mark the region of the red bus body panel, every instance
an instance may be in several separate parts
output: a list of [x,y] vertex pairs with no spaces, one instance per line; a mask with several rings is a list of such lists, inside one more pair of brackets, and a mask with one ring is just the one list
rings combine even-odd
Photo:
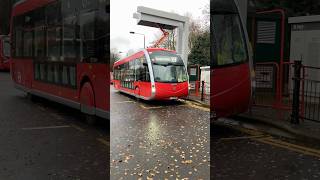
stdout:
[[163,100],[167,100],[171,98],[175,98],[175,97],[179,98],[188,96],[188,82],[178,83],[164,83],[156,82],[155,84],[156,88],[156,92],[155,99]]
[[14,7],[14,11],[12,11],[12,17],[15,16],[17,16],[38,8],[44,6],[53,2],[58,1],[56,0],[27,0],[25,1],[17,2]]
[[250,67],[248,63],[244,64],[227,67],[219,68],[214,69],[211,73],[211,89],[212,93],[210,103],[211,101],[211,106],[215,113],[216,113],[216,117],[225,117],[238,114],[247,111],[250,102],[251,94],[251,84],[250,71]]
[[12,60],[11,73],[13,81],[17,84],[25,87],[29,89],[32,88],[33,72],[33,61],[30,59],[20,59],[12,58]]
[[[109,112],[110,106],[109,100],[110,98],[110,74],[109,65],[107,64],[91,64],[81,63],[77,65],[78,77],[77,76],[78,87],[80,87],[80,83],[82,79],[86,76],[87,77],[89,77],[91,84],[93,88],[95,98],[95,102],[96,108],[98,108]],[[77,93],[80,94],[80,92]]]
[[[180,98],[188,96],[188,82],[178,83],[161,83],[155,82],[156,91],[155,96],[151,99],[156,100],[169,100],[173,98]],[[149,82],[134,82],[134,87],[139,87],[137,90],[125,88],[120,86],[120,81],[118,80],[113,80],[115,89],[120,90],[129,94],[134,95],[141,96],[146,99],[148,99],[152,97],[151,88],[151,83]]]
[[[80,104],[80,88],[75,89],[52,84],[34,80],[33,67],[33,61],[24,59],[22,60],[14,59],[12,63],[12,78],[16,84],[20,85],[28,89],[31,89],[47,93],[48,94],[63,98]],[[107,64],[87,64],[83,63],[77,65],[77,87],[80,87],[80,82],[85,76],[89,78],[94,91],[95,103],[95,107],[108,112],[110,108],[109,103],[110,95],[110,91],[109,84],[110,80]]]

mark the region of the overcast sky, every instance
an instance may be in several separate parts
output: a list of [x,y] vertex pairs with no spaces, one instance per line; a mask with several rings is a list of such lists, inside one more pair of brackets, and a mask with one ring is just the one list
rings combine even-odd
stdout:
[[169,12],[174,12],[180,15],[184,15],[187,13],[191,13],[193,18],[201,20],[204,16],[202,12],[205,6],[209,4],[209,0],[199,0],[195,1],[183,0],[111,0],[110,8],[111,12],[111,30],[110,34],[111,42],[111,48],[115,48],[119,51],[124,52],[121,56],[125,56],[129,49],[138,50],[143,48],[143,36],[135,34],[131,34],[128,32],[132,31],[146,35],[146,46],[152,45],[150,43],[156,39],[155,34],[161,32],[160,29],[137,25],[137,20],[133,18],[133,13],[137,12],[137,6],[143,6],[147,7],[161,10]]

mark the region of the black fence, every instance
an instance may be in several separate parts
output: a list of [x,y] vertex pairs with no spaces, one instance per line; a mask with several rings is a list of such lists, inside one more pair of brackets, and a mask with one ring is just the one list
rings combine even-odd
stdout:
[[293,85],[292,106],[292,115],[291,122],[298,124],[300,119],[309,120],[317,122],[320,122],[320,80],[319,82],[320,76],[320,68],[316,67],[307,66],[303,66],[300,61],[295,61],[293,67],[294,71],[294,75],[292,78]]

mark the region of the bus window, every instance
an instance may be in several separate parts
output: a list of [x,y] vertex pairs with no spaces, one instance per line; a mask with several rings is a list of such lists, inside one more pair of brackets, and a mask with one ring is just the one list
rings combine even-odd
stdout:
[[48,57],[50,61],[57,61],[60,59],[61,53],[61,27],[51,27],[47,29],[48,53]]
[[76,87],[76,70],[75,66],[69,66],[69,70],[70,84],[69,85],[73,87]]
[[45,81],[46,81],[46,77],[47,73],[46,75],[47,70],[46,69],[46,65],[42,63],[40,65],[39,71],[40,69],[40,75],[39,73],[40,77],[40,80]]
[[45,40],[46,33],[45,18],[44,8],[39,8],[41,9],[38,9],[33,12],[34,30],[34,56],[37,57],[46,57],[46,44],[47,44]]
[[46,14],[47,24],[50,26],[56,26],[61,25],[61,4],[59,0],[58,2],[56,2],[47,6],[46,10]]
[[45,43],[46,45],[45,40],[45,29],[42,27],[36,27],[35,31],[33,32],[35,32],[34,49],[34,56],[37,57],[45,57]]
[[70,17],[69,17],[64,20],[63,31],[63,52],[64,58],[69,59],[69,61],[75,61],[76,58],[79,57],[80,51],[80,46],[79,35],[77,27],[76,17],[74,16]]
[[95,13],[94,12],[90,12],[82,15],[80,19],[81,30],[82,48],[82,55],[85,62],[93,62],[97,61],[95,58],[95,51],[94,32],[94,25],[95,25],[94,21],[95,17]]
[[14,37],[13,44],[13,52],[14,57],[21,57],[22,55],[22,46],[23,38],[22,27],[23,21],[22,17],[15,17],[14,20],[14,24],[13,39]]
[[53,81],[53,65],[51,64],[47,64],[47,82],[48,82],[52,83]]
[[59,64],[54,64],[53,67],[54,65],[53,69],[54,83],[57,84],[61,84],[60,77],[60,68]]
[[39,63],[35,63],[34,66],[34,79],[36,80],[40,80],[40,64]]
[[215,50],[212,51],[216,53],[214,56],[215,58],[214,65],[219,66],[235,64],[246,62],[248,59],[248,57],[245,44],[243,30],[242,32],[240,19],[238,14],[227,13],[225,14],[215,14],[211,15],[214,26],[211,26],[213,29],[215,37],[214,38]]
[[32,57],[33,45],[33,31],[31,30],[24,30],[23,33],[23,57]]
[[3,53],[5,57],[10,57],[10,43],[8,38],[5,38],[3,42]]
[[50,4],[46,9],[46,18],[48,27],[47,29],[47,33],[48,55],[49,61],[58,61],[60,58],[62,53],[61,50],[62,33],[61,16],[61,6],[60,2],[55,2],[57,3]]
[[96,11],[91,11],[81,15],[80,22],[81,29],[82,49],[82,53],[83,61],[85,62],[96,63],[107,63],[109,58],[109,48],[108,44],[109,42],[108,40],[109,38],[107,30],[107,21],[103,18],[100,16],[104,15]]
[[62,84],[65,85],[69,85],[69,82],[68,73],[69,75],[68,70],[68,66],[63,66],[62,73]]
[[144,82],[150,82],[150,78],[148,65],[146,60],[145,56],[143,56],[141,57],[136,60],[136,66],[135,64],[136,71],[135,69],[136,75],[136,79]]

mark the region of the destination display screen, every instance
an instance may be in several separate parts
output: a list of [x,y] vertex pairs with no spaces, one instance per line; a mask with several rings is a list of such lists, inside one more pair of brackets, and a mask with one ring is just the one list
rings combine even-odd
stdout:
[[162,51],[158,51],[160,52],[153,52],[149,54],[150,56],[151,61],[153,64],[166,65],[175,65],[182,66],[184,65],[183,62],[182,58],[178,55],[170,52]]

